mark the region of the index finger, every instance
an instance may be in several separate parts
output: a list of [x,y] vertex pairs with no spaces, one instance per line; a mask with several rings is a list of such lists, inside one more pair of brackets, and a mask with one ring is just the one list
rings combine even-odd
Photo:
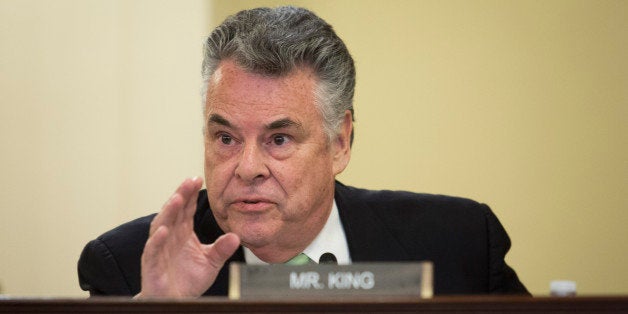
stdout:
[[187,222],[193,223],[193,217],[196,211],[199,191],[203,184],[203,180],[198,177],[191,178],[193,185],[190,186],[189,196],[184,204],[182,209],[178,213],[176,217],[176,224],[181,224]]
[[196,202],[196,197],[194,197],[202,185],[202,180],[198,176],[193,178],[188,178],[182,182],[175,192],[163,206],[161,210],[151,223],[149,234],[153,234],[159,226],[164,225],[170,228],[175,225],[178,221],[183,219],[183,217],[177,218],[180,216],[185,216],[184,207],[191,202]]

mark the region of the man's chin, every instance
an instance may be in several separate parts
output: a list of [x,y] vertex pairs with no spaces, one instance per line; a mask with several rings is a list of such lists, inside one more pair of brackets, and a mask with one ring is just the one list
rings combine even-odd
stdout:
[[260,232],[252,232],[252,230],[239,230],[234,232],[239,236],[241,241],[242,245],[252,250],[258,249],[266,246],[270,243],[269,238],[270,238],[267,234]]

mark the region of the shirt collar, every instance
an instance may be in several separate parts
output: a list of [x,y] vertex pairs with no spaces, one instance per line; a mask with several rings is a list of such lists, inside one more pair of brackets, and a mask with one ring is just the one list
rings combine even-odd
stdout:
[[[327,252],[334,254],[339,264],[350,264],[351,261],[345,234],[340,218],[335,200],[334,200],[331,212],[323,228],[312,242],[303,252],[314,261],[318,263],[320,256]],[[246,264],[260,265],[267,264],[252,253],[248,248],[244,247],[244,253]]]

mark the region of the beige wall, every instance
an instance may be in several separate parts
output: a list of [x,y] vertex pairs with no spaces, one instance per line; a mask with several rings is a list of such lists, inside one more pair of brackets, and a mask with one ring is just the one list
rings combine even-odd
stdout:
[[16,295],[85,295],[78,287],[76,263],[83,245],[104,231],[130,219],[156,211],[183,178],[202,174],[202,147],[199,85],[199,63],[203,37],[207,32],[207,3],[203,1],[106,1],[8,1],[0,0],[0,110],[1,114],[0,199],[0,283],[5,293]]
[[[514,244],[507,260],[534,294],[547,294],[550,279],[576,279],[581,294],[628,293],[628,227],[628,87],[628,1],[574,1],[291,1],[312,9],[331,23],[348,45],[357,63],[358,83],[356,94],[357,134],[351,165],[340,178],[344,183],[371,188],[388,188],[466,196],[490,204],[509,232]],[[245,7],[286,3],[281,1],[0,1],[0,139],[2,144],[0,190],[0,281],[5,293],[24,295],[82,295],[76,284],[75,262],[85,242],[121,222],[157,210],[181,178],[202,173],[198,86],[201,38],[227,15]]]

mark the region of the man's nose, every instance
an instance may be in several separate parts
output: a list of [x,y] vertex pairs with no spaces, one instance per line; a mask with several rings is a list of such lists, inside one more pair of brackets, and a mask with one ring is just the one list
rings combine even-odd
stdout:
[[266,157],[259,145],[255,144],[244,145],[238,164],[235,170],[235,175],[247,183],[252,183],[257,180],[268,177],[270,172],[265,162]]

